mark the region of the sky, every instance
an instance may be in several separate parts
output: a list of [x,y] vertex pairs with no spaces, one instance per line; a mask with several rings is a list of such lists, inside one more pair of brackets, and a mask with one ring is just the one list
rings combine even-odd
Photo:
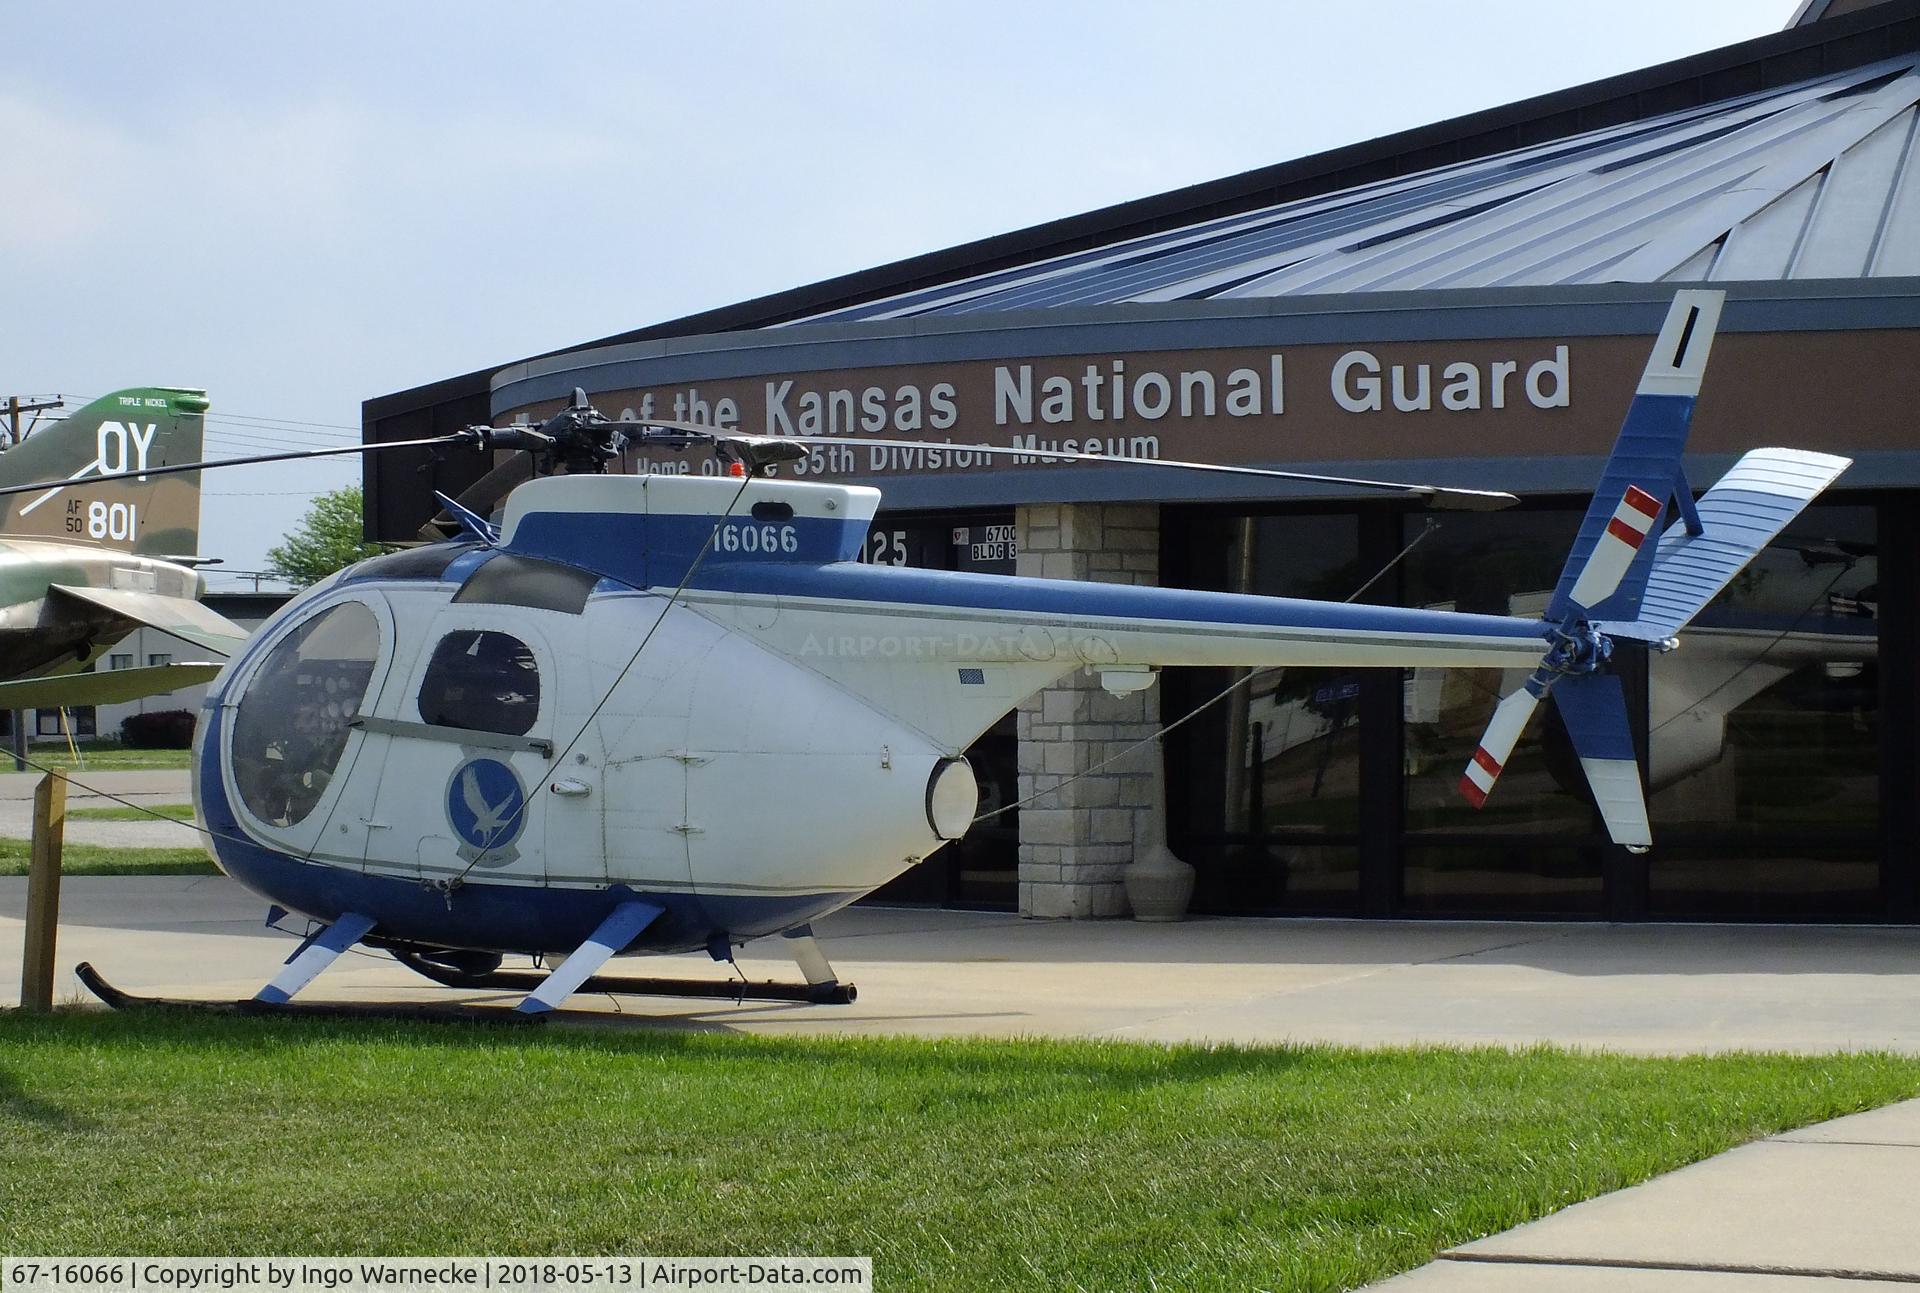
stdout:
[[[9,0],[1,7],[0,150],[10,183],[0,206],[0,392],[91,396],[138,384],[207,388],[212,455],[357,442],[362,399],[945,247],[1623,73],[1782,29],[1798,0],[1456,0],[1190,0],[661,2],[334,1],[310,6],[177,0],[164,5]],[[254,571],[315,494],[359,479],[353,458],[230,470],[205,476],[201,552]],[[214,588],[252,582],[213,574]]]

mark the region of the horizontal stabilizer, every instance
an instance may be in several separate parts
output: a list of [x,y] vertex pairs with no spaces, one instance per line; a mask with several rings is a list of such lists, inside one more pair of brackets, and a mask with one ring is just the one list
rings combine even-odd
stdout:
[[212,663],[183,663],[88,673],[75,673],[0,683],[0,709],[54,708],[63,706],[113,704],[161,694],[214,679],[224,666]]
[[1604,629],[1611,636],[1657,642],[1674,636],[1821,492],[1851,464],[1847,458],[1811,452],[1770,448],[1748,452],[1696,505],[1703,532],[1695,535],[1676,523],[1660,538],[1636,620],[1626,623],[1608,622]]
[[70,597],[108,611],[122,618],[163,631],[223,657],[232,655],[250,636],[250,632],[192,599],[147,592],[55,585],[49,589],[49,595]]

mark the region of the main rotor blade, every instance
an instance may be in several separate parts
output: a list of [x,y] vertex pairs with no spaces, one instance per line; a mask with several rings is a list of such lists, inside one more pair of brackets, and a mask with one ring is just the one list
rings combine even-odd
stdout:
[[922,450],[930,448],[1049,460],[1105,463],[1120,462],[1190,471],[1285,480],[1345,487],[1389,491],[1428,501],[1433,506],[1452,510],[1493,511],[1516,505],[1520,499],[1508,492],[1348,477],[1273,469],[1154,458],[1130,458],[1071,451],[946,442],[931,442],[843,436],[743,434],[708,424],[652,418],[611,420],[607,425],[622,430],[644,431],[649,428],[678,432],[703,440],[762,445],[814,444]]
[[232,466],[249,465],[406,448],[454,444],[474,444],[468,436],[455,434],[414,440],[372,443],[337,448],[296,451],[150,467],[145,470],[98,474],[29,483],[0,486],[0,496],[44,491],[103,482],[206,470]]
[[1268,478],[1347,487],[1389,491],[1427,500],[1434,506],[1455,510],[1486,511],[1503,509],[1519,502],[1517,497],[1507,492],[1347,477],[1283,470],[1154,458],[1132,458],[1069,451],[972,444],[829,436],[761,436],[718,433],[719,438],[755,443],[799,443],[924,450],[929,449],[1065,461],[1130,464],[1199,472]]

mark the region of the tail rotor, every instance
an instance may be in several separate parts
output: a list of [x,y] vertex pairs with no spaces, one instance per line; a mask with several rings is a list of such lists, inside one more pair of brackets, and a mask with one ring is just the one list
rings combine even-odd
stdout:
[[1650,841],[1623,695],[1617,680],[1602,673],[1613,643],[1595,624],[1635,619],[1652,570],[1657,545],[1647,543],[1673,499],[1689,529],[1698,525],[1681,462],[1695,404],[1725,297],[1721,291],[1681,291],[1675,298],[1549,606],[1544,634],[1550,647],[1522,687],[1501,700],[1460,783],[1461,794],[1476,808],[1483,806],[1540,702],[1553,694],[1576,745],[1612,839],[1631,848],[1644,849]]
[[[1552,694],[1611,839],[1637,853],[1651,847],[1650,825],[1624,690],[1618,677],[1604,671],[1615,638],[1644,641],[1661,650],[1674,649],[1678,632],[1849,464],[1845,458],[1781,449],[1753,449],[1695,503],[1682,467],[1682,453],[1725,294],[1714,291],[1681,291],[1676,296],[1547,611],[1542,631],[1549,648],[1522,688],[1501,700],[1461,781],[1461,793],[1476,808],[1483,806],[1541,700]],[[1678,519],[1649,543],[1671,503]]]

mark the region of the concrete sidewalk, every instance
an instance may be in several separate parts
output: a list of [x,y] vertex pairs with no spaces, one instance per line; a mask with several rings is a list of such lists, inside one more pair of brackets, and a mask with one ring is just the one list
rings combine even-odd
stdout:
[[1920,1280],[1920,1221],[1914,1213],[1920,1194],[1920,1106],[1920,1099],[1755,1142],[1643,1184],[1564,1209],[1534,1223],[1451,1250],[1431,1265],[1373,1286],[1380,1293],[1710,1293],[1731,1290],[1807,1293],[1828,1290],[1911,1287]]
[[[93,799],[87,788],[116,795],[175,795],[174,803],[184,799],[188,793],[190,772],[183,768],[163,769],[97,770],[73,770],[69,774],[71,800]],[[0,773],[0,800],[31,800],[36,786],[45,774],[37,771]]]
[[[1817,1053],[1874,1048],[1920,1054],[1920,928],[1631,926],[1580,924],[1211,919],[1172,924],[1031,921],[1004,914],[861,907],[817,923],[826,954],[861,993],[853,1006],[580,996],[569,1001],[569,1016],[651,1026],[739,1032],[1092,1037],[1156,1041],[1496,1044],[1552,1043],[1655,1055],[1750,1049]],[[223,877],[70,877],[64,884],[59,959],[63,995],[84,998],[70,966],[89,959],[114,983],[133,991],[205,998],[250,996],[277,971],[294,940],[261,926],[266,902]],[[511,1002],[512,998],[438,989],[381,955],[345,956],[303,994],[302,1000]],[[0,877],[0,1003],[16,996],[26,880]],[[621,974],[728,979],[732,971],[699,955],[622,962]],[[754,980],[798,978],[779,938],[741,948],[740,967]]]
[[[188,802],[191,796],[187,769],[138,769],[134,770],[76,770],[69,774],[68,809],[119,806],[120,800],[147,807]],[[73,843],[125,848],[194,848],[200,843],[201,835],[191,824],[159,820],[93,821],[69,819],[64,838]],[[0,773],[0,838],[27,839],[31,837],[33,792],[44,775],[39,772],[17,773]]]

